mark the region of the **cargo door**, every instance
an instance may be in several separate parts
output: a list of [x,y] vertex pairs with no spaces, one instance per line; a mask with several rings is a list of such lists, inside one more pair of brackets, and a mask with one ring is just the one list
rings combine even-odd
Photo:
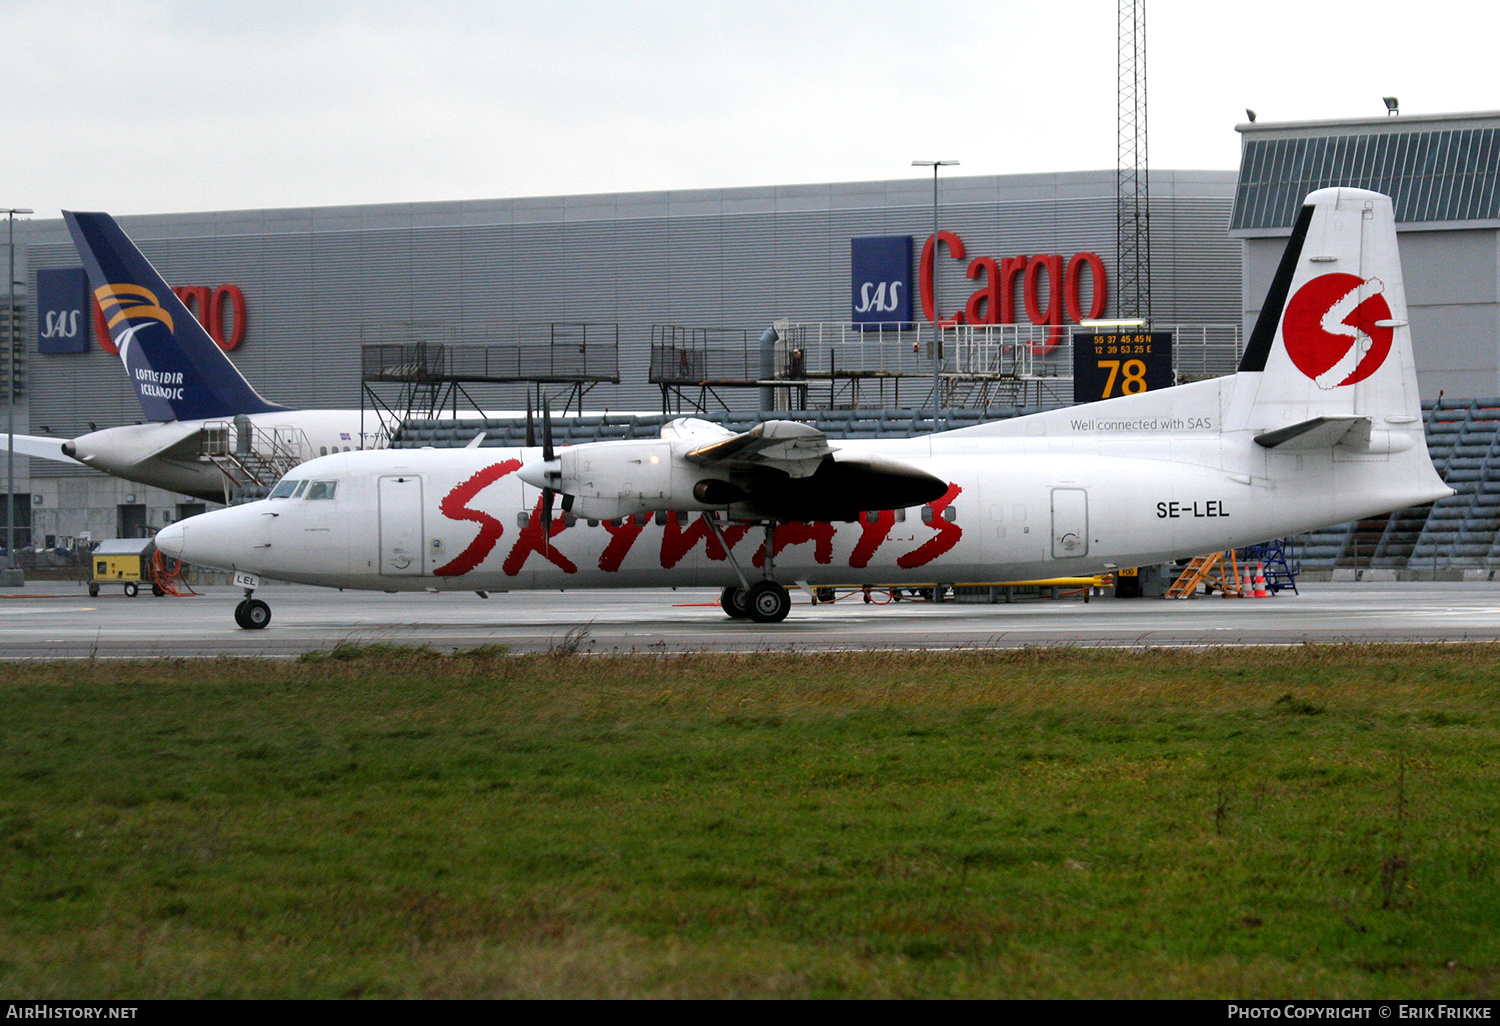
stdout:
[[1052,490],[1052,556],[1058,559],[1087,556],[1089,548],[1087,493],[1085,489],[1059,488]]
[[424,531],[421,478],[413,475],[379,477],[379,518],[380,574],[390,576],[421,575],[423,571]]

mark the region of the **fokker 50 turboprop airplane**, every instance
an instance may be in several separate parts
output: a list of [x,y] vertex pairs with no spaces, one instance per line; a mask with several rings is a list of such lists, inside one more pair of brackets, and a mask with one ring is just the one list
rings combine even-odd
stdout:
[[[738,436],[703,422],[675,420],[657,440],[619,440],[543,450],[391,450],[344,453],[308,461],[281,481],[266,500],[194,517],[160,531],[157,547],[183,560],[242,572],[249,587],[235,614],[242,627],[265,627],[271,610],[251,593],[259,576],[317,585],[390,591],[719,585],[728,615],[772,623],[786,617],[790,601],[783,583],[888,585],[1035,579],[1161,562],[1361,518],[1451,495],[1427,455],[1391,201],[1381,194],[1352,189],[1324,189],[1307,197],[1235,375],[921,437],[834,447],[809,426],[772,420]],[[554,494],[563,495],[563,515],[552,514]]]
[[357,410],[295,410],[268,402],[257,393],[109,214],[62,212],[128,376],[139,398],[148,423],[102,429],[68,440],[43,436],[17,436],[15,450],[20,454],[66,462],[76,461],[118,477],[210,500],[224,501],[227,483],[218,466],[200,456],[204,427],[229,424],[242,415],[238,430],[283,431],[305,439],[310,453],[374,447],[384,441],[376,416]]

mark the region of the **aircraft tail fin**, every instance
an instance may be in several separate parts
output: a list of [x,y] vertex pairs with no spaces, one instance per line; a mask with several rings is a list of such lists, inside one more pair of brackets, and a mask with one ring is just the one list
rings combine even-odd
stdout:
[[285,409],[262,399],[109,214],[63,211],[64,216],[120,356],[148,421],[215,419]]
[[1351,188],[1328,188],[1311,193],[1301,210],[1242,358],[1227,426],[1253,429],[1267,437],[1261,444],[1287,444],[1281,430],[1320,423],[1319,431],[1297,430],[1301,447],[1318,439],[1348,447],[1372,432],[1340,432],[1331,426],[1355,418],[1368,419],[1377,446],[1384,432],[1398,430],[1422,435],[1420,401],[1392,203],[1387,195]]

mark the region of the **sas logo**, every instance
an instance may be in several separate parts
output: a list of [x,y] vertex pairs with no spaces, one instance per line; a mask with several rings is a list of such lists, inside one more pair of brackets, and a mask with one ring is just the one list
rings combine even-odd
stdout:
[[87,351],[87,324],[85,317],[88,301],[88,288],[85,272],[80,268],[47,268],[37,270],[37,351],[45,354],[68,353],[82,353]]
[[1379,278],[1362,279],[1349,273],[1330,273],[1310,280],[1300,288],[1287,305],[1283,320],[1283,336],[1289,357],[1295,366],[1324,390],[1357,383],[1377,371],[1390,352],[1394,327],[1390,308],[1383,294],[1384,285]]
[[911,295],[912,236],[851,238],[851,262],[852,322],[870,327],[904,325],[910,323],[912,310]]
[[73,310],[58,311],[47,310],[40,326],[41,339],[74,339],[79,337],[81,311]]

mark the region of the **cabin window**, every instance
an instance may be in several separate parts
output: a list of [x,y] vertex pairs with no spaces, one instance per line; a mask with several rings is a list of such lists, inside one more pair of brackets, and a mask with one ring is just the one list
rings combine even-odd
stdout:
[[335,496],[337,482],[331,481],[317,481],[310,484],[305,497],[308,500],[332,500]]
[[665,526],[667,522],[667,513],[664,511],[657,511],[655,515],[654,519],[657,526]]
[[932,522],[934,515],[934,511],[932,505],[922,506],[921,517],[923,524],[929,524]]
[[906,517],[906,510],[903,508],[894,510],[896,522],[901,523],[905,521]]
[[526,511],[522,511],[517,514],[517,526],[523,529],[527,527],[529,522],[529,513]]
[[944,519],[950,522],[956,522],[956,508],[951,505],[943,510],[943,515]]
[[324,456],[328,455],[328,446],[320,446],[320,455]]
[[292,496],[294,491],[298,485],[304,483],[300,481],[292,479],[282,479],[273,489],[268,497],[273,499],[288,498]]

